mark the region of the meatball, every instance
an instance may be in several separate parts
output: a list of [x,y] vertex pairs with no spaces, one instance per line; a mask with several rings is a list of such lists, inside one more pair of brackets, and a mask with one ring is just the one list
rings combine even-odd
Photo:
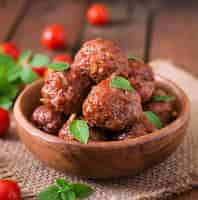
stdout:
[[148,110],[154,112],[160,119],[164,125],[168,124],[173,118],[173,114],[174,110],[172,102],[150,102],[148,103],[144,106],[145,111],[146,110]]
[[111,81],[114,76],[109,77],[109,78],[102,81],[92,89],[88,96],[84,102],[83,107],[83,115],[86,120],[91,127],[98,127],[111,130],[112,131],[118,131],[122,130],[130,125],[141,117],[143,113],[141,103],[140,97],[136,91],[129,91],[111,87],[110,84]]
[[155,89],[154,76],[152,69],[150,66],[140,61],[129,60],[130,73],[129,78],[131,83],[140,95],[141,97],[142,102],[146,102],[149,101]]
[[148,121],[148,120],[144,115],[141,120],[133,124],[133,125],[129,131],[125,131],[124,133],[116,135],[114,138],[114,139],[118,140],[122,140],[134,138],[146,135],[153,132],[156,129],[152,123]]
[[123,54],[120,48],[118,47],[112,42],[104,39],[98,38],[99,39],[91,40],[85,43],[76,55],[74,61],[74,63],[73,67],[78,68],[82,71],[90,76],[93,81],[97,83],[104,79],[105,79],[114,72],[118,71],[122,73],[124,75],[128,75],[129,70],[127,57]]
[[[77,117],[75,116],[77,115],[73,114],[62,127],[59,132],[59,137],[67,141],[76,141],[74,137],[69,133],[69,124]],[[106,138],[104,131],[96,128],[89,128],[89,142],[98,141],[105,141],[107,140],[107,136]]]
[[44,105],[40,105],[42,106],[37,107],[34,111],[32,115],[32,122],[40,129],[47,132],[48,133],[53,134],[57,134],[59,130],[64,122],[64,115],[61,113],[56,111],[49,106]]
[[79,113],[81,110],[82,104],[84,99],[87,95],[89,91],[91,86],[91,82],[89,78],[78,70],[71,70],[71,69],[67,71],[57,71],[50,73],[46,80],[45,81],[44,85],[41,90],[41,94],[42,98],[41,100],[43,104],[52,106],[55,110],[62,112],[64,112],[67,116],[72,113]]

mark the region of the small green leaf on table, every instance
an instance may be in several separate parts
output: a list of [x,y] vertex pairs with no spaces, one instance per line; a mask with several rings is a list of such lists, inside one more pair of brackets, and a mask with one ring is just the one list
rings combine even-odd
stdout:
[[78,198],[85,198],[92,194],[93,190],[88,186],[84,184],[76,183],[71,183],[68,181],[62,178],[58,178],[60,179],[56,179],[55,184],[50,186],[49,186],[39,193],[37,197],[38,200],[75,200]]

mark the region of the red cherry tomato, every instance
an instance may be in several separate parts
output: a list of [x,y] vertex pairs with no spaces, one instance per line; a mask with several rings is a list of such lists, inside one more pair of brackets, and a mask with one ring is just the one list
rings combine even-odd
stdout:
[[0,108],[0,135],[2,135],[6,133],[8,129],[10,124],[10,120],[9,113],[8,111],[2,108]]
[[31,69],[38,75],[42,77],[44,76],[45,72],[47,69],[48,68],[42,67],[35,67]]
[[16,46],[16,45],[10,42],[6,42],[6,43],[1,44],[0,49],[1,52],[5,54],[10,56],[11,57],[16,60],[16,58],[17,60],[20,54],[20,51],[19,50]]
[[11,180],[0,180],[0,200],[22,200],[21,193],[20,189],[16,182],[15,182]]
[[41,40],[44,46],[51,49],[63,48],[67,45],[66,44],[67,37],[63,26],[55,24],[56,25],[52,25],[44,29]]
[[63,54],[65,55],[56,55],[58,56],[54,57],[53,62],[65,62],[71,64],[72,62],[72,61],[69,55]]
[[97,25],[102,25],[108,23],[110,19],[110,16],[108,8],[103,4],[101,3],[97,3],[93,4],[88,8],[87,13],[87,19],[90,24]]

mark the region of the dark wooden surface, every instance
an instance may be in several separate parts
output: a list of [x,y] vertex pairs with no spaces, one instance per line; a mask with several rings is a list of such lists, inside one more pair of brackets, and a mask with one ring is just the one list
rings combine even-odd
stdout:
[[[197,1],[165,0],[164,1],[156,0],[148,1],[144,0],[108,0],[108,6],[111,12],[112,21],[109,25],[101,27],[94,27],[86,23],[85,15],[86,9],[91,0],[47,0],[43,1],[39,0],[0,0],[0,22],[1,26],[0,33],[0,42],[9,40],[13,41],[22,49],[32,49],[37,52],[42,52],[47,53],[52,56],[60,52],[51,51],[43,48],[40,42],[40,34],[44,27],[53,23],[59,23],[65,26],[68,36],[68,47],[62,52],[67,52],[73,56],[83,42],[88,39],[98,37],[104,37],[113,40],[119,44],[127,54],[134,54],[143,58],[147,61],[160,58],[171,60],[180,67],[198,77],[198,58],[197,54],[198,50],[198,5]],[[198,192],[195,188],[193,191],[175,198],[177,200],[198,200]]]

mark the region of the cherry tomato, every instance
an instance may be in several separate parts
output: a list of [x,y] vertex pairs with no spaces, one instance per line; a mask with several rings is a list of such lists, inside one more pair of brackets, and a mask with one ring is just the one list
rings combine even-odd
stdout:
[[42,77],[43,77],[47,69],[48,68],[42,67],[35,67],[31,69],[38,75]]
[[72,61],[69,55],[63,54],[65,55],[56,55],[58,56],[54,57],[53,62],[65,62],[71,64],[72,62]]
[[9,113],[8,111],[2,108],[0,108],[0,135],[2,135],[6,133],[8,129],[10,124],[10,120]]
[[16,46],[16,45],[10,42],[7,42],[0,45],[0,52],[1,52],[11,57],[16,60],[16,58],[17,60],[20,54],[20,51],[19,50]]
[[87,13],[87,19],[90,24],[95,25],[102,25],[108,23],[110,19],[110,16],[108,8],[103,4],[101,3],[97,3],[93,4],[88,8]]
[[11,180],[0,180],[0,199],[3,200],[22,200],[21,193],[20,189],[16,182],[15,182]]
[[63,48],[67,45],[66,44],[67,37],[63,26],[55,24],[56,25],[47,26],[49,27],[45,28],[42,34],[41,40],[44,46],[51,49]]

